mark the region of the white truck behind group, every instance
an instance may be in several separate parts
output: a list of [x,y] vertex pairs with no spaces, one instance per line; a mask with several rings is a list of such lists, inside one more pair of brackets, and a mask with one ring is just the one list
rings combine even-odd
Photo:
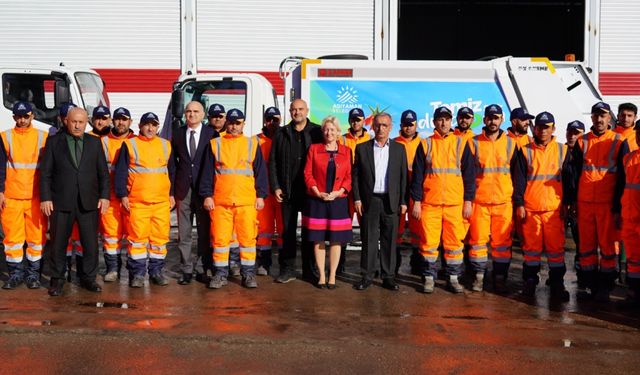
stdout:
[[[422,136],[430,135],[433,130],[430,116],[438,106],[447,106],[454,112],[464,105],[475,111],[473,127],[477,133],[481,127],[484,107],[493,104],[500,104],[506,113],[503,128],[509,127],[508,110],[518,107],[525,107],[532,113],[547,111],[554,113],[560,130],[556,134],[560,140],[564,140],[564,127],[572,120],[588,121],[591,106],[601,98],[581,63],[553,63],[545,58],[518,58],[506,57],[487,61],[372,61],[361,59],[286,59],[282,66],[282,76],[285,81],[284,105],[299,97],[309,104],[311,120],[319,124],[326,115],[338,116],[344,132],[348,127],[347,114],[351,108],[360,107],[369,117],[366,121],[370,123],[372,114],[381,111],[389,112],[396,121],[404,109],[412,109],[418,113],[418,130]],[[225,76],[205,74],[183,75],[175,85],[169,113],[166,117],[163,135],[169,137],[168,128],[182,124],[184,103],[194,99],[207,106],[215,102],[231,107],[245,108],[249,126],[245,131],[248,135],[258,133],[262,125],[262,114],[265,108],[275,104],[276,98],[271,84],[259,75],[229,74]],[[283,111],[286,122],[289,113]]]

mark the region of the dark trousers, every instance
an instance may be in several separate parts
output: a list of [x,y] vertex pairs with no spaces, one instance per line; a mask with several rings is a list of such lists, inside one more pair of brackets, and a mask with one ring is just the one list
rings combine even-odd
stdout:
[[361,270],[363,278],[372,280],[379,263],[382,279],[393,279],[395,275],[396,263],[397,261],[396,244],[398,221],[398,212],[392,212],[387,194],[383,195],[374,194],[371,199],[369,207],[364,207],[364,211],[361,224],[362,240],[363,247],[361,258]]
[[[281,204],[281,208],[283,221],[283,246],[278,257],[281,273],[285,270],[289,272],[294,272],[295,268],[296,248],[297,248],[296,237],[298,213],[302,212],[304,204],[304,197],[295,197],[292,199],[286,200]],[[302,243],[301,250],[303,278],[311,278],[318,275],[313,250],[313,242],[307,240],[306,228],[302,228]]]
[[64,211],[54,210],[50,218],[51,248],[52,252],[51,257],[51,279],[64,279],[67,268],[66,250],[74,222],[78,223],[79,236],[83,249],[81,273],[78,275],[81,281],[94,281],[98,271],[98,238],[97,234],[99,213],[97,209],[87,211],[81,208],[79,201],[77,207],[71,211]]
[[[205,274],[207,270],[212,270],[213,265],[212,260],[212,252],[210,236],[210,226],[211,222],[209,212],[203,208],[203,200],[190,189],[184,199],[177,201],[178,239],[178,247],[181,257],[181,271],[186,274],[192,274],[195,266],[196,273]],[[196,220],[197,240],[197,252],[193,252],[192,245],[192,237],[193,221],[194,215]]]

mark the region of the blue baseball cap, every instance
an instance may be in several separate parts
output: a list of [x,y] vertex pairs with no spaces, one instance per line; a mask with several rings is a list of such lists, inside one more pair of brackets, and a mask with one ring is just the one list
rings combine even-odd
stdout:
[[140,124],[155,123],[159,125],[160,123],[158,116],[154,113],[152,112],[148,112],[143,114],[140,120]]
[[515,119],[524,120],[530,120],[535,118],[535,116],[531,115],[527,110],[521,107],[520,107],[513,109],[510,114],[510,118],[511,120]]
[[113,113],[113,118],[123,117],[127,119],[130,119],[131,117],[130,111],[126,108],[122,107],[118,107]]
[[216,103],[215,103],[211,105],[208,110],[208,117],[212,117],[220,115],[225,113],[225,109],[223,105]]
[[502,115],[503,113],[502,107],[496,104],[492,104],[488,106],[487,106],[484,111],[484,116],[486,117],[494,115]]
[[578,120],[574,120],[567,125],[567,131],[570,130],[578,130],[582,132],[585,132],[585,124]]
[[277,116],[281,116],[280,110],[276,107],[268,107],[265,111],[264,116],[265,118],[269,118]]
[[544,111],[535,116],[534,125],[537,126],[547,126],[549,127],[555,125],[555,119],[553,115],[551,113]]
[[75,104],[71,103],[65,103],[63,104],[62,104],[59,110],[59,113],[60,117],[65,118],[67,117],[68,113],[71,108],[75,108],[77,107]]
[[442,117],[447,117],[451,118],[453,117],[452,113],[450,109],[444,106],[439,106],[441,107],[436,108],[434,112],[433,117],[435,119]]
[[229,110],[226,115],[227,121],[233,121],[242,120],[246,119],[244,114],[241,110],[234,108],[230,110]]
[[13,115],[19,116],[28,115],[32,113],[32,107],[30,103],[26,102],[19,101],[15,103],[14,104],[12,109]]
[[93,109],[92,116],[92,118],[103,117],[109,117],[110,115],[110,110],[107,106],[99,105]]
[[356,118],[364,118],[365,116],[363,110],[360,108],[354,108],[350,110],[348,116],[349,120]]
[[472,109],[468,107],[462,107],[458,110],[457,115],[457,117],[473,117],[474,115],[474,113]]
[[592,106],[591,111],[592,114],[603,112],[607,113],[611,113],[611,110],[610,105],[604,102],[598,102]]
[[417,121],[417,117],[416,113],[412,110],[405,110],[401,115],[401,124],[413,123]]

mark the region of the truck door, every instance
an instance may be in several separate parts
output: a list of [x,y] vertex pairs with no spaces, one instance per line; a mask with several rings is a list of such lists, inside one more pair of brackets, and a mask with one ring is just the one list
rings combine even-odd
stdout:
[[13,104],[18,101],[22,101],[29,102],[33,107],[34,116],[35,120],[34,125],[43,130],[48,130],[49,127],[56,125],[58,110],[61,104],[71,100],[68,79],[66,74],[61,74],[54,72],[39,72],[33,73],[25,71],[7,71],[2,74],[2,99],[3,105],[1,118],[3,127],[11,127],[13,123],[11,117]]

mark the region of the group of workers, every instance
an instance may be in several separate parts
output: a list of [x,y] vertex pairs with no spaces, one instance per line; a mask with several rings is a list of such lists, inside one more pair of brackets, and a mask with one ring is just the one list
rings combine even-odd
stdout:
[[[520,237],[524,256],[522,295],[535,295],[544,254],[547,262],[550,297],[566,302],[570,298],[565,286],[565,221],[569,220],[576,240],[578,281],[588,297],[607,302],[619,270],[626,267],[628,286],[637,302],[640,296],[640,155],[637,151],[640,132],[635,104],[620,104],[616,117],[607,103],[599,102],[592,106],[590,132],[578,119],[566,125],[566,145],[555,140],[556,122],[552,113],[542,112],[534,116],[521,107],[511,111],[508,131],[500,129],[506,115],[497,103],[484,108],[482,131],[475,135],[471,127],[476,115],[469,107],[461,107],[455,115],[457,126],[453,129],[454,112],[443,106],[433,111],[433,135],[422,139],[417,132],[418,115],[410,109],[401,113],[399,137],[389,138],[393,118],[385,112],[374,114],[372,132],[365,130],[365,114],[359,107],[349,111],[349,130],[326,150],[331,156],[345,146],[350,150],[353,176],[337,195],[318,190],[334,183],[310,185],[304,169],[310,147],[336,131],[311,123],[306,102],[297,98],[290,105],[291,122],[283,127],[278,107],[265,109],[263,132],[256,136],[244,136],[245,113],[213,103],[206,112],[202,104],[194,100],[185,106],[185,126],[174,131],[170,141],[158,137],[159,117],[150,111],[141,117],[138,136],[129,129],[133,121],[127,108],[95,107],[91,117],[92,131],[85,136],[99,138],[110,180],[109,195],[100,198],[99,228],[90,241],[101,239],[106,267],[105,283],[119,280],[125,251],[130,287],[143,287],[147,270],[152,284],[168,285],[163,269],[169,240],[170,212],[175,206],[178,214],[178,247],[181,258],[180,285],[191,284],[193,276],[213,290],[225,287],[229,274],[242,276],[242,286],[256,288],[258,275],[270,275],[272,248],[278,248],[279,273],[275,281],[283,284],[295,279],[296,236],[298,213],[304,214],[309,192],[320,198],[348,197],[349,215],[363,221],[362,280],[353,286],[358,290],[369,288],[379,258],[385,289],[399,290],[394,280],[401,260],[395,245],[407,239],[412,245],[411,269],[422,277],[422,292],[433,293],[441,262],[450,291],[463,293],[462,272],[468,273],[470,290],[483,291],[489,261],[494,291],[506,292],[514,236]],[[13,107],[15,127],[0,134],[0,198],[5,254],[10,276],[2,288],[14,289],[24,282],[28,288],[40,288],[41,259],[47,232],[47,218],[64,208],[52,204],[39,168],[52,153],[46,133],[32,127],[33,109],[28,102],[16,102]],[[66,137],[69,159],[79,168],[87,142],[78,133],[84,110],[67,105],[60,115],[65,127],[55,137]],[[307,228],[302,225],[302,278],[313,282],[324,279],[324,270],[318,270]],[[81,285],[92,291],[102,290],[91,277],[86,258],[76,263]],[[65,236],[71,247],[79,241],[78,230],[53,231],[52,236]],[[63,293],[57,273],[48,292],[53,296]],[[192,245],[192,229],[195,216],[198,238],[195,252]],[[54,245],[52,259],[70,253]],[[238,266],[230,263],[235,248],[239,253]],[[400,147],[404,152],[399,159],[394,153]],[[319,147],[313,155],[326,151]]]

